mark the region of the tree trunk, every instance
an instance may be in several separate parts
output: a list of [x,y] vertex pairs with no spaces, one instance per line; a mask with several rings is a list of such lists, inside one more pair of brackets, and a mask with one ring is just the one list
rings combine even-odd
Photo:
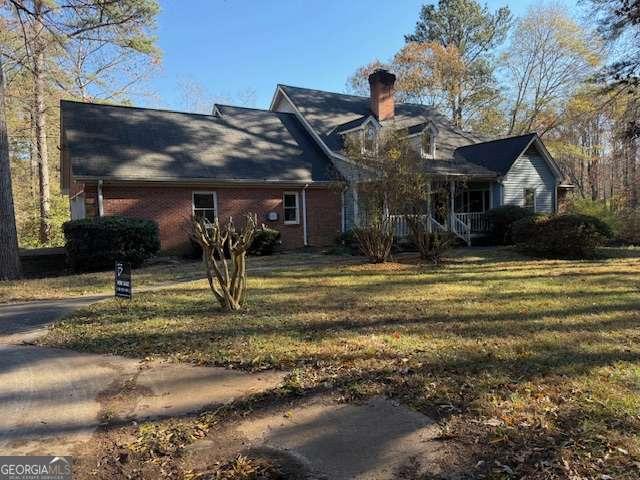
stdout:
[[40,220],[40,229],[39,234],[41,243],[46,243],[50,240],[51,234],[50,203],[49,171],[48,164],[47,131],[44,78],[45,72],[44,62],[45,58],[43,42],[40,38],[44,29],[41,16],[42,2],[36,0],[34,8],[34,19],[39,28],[35,34],[37,39],[34,43],[34,89],[35,125],[38,155],[39,200]]
[[12,184],[8,140],[5,105],[4,79],[2,65],[2,60],[0,57],[0,240],[0,280],[8,280],[20,278],[20,261],[19,257],[14,205],[13,201]]
[[38,159],[37,138],[35,126],[35,118],[33,105],[30,109],[30,183],[30,191],[33,199],[37,198],[39,189],[38,186],[39,182],[38,175]]
[[633,209],[637,209],[639,202],[639,196],[640,182],[638,177],[637,166],[638,159],[637,142],[637,138],[631,138],[629,142],[629,167],[630,186],[629,197],[629,206]]
[[462,108],[463,100],[461,92],[456,98],[453,111],[453,124],[459,128],[463,128],[462,112]]

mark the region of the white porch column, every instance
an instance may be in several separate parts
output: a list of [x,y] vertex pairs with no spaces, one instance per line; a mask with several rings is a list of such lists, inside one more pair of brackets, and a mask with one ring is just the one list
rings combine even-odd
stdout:
[[431,199],[431,194],[432,186],[431,179],[429,179],[428,178],[426,187],[427,195],[427,215],[426,219],[427,223],[427,232],[429,233],[433,232],[432,231],[431,212],[432,208]]
[[454,180],[451,180],[450,183],[450,230],[453,230],[454,226],[455,213],[454,209],[455,205],[455,184]]
[[346,231],[346,215],[345,194],[345,189],[344,187],[341,191],[341,233],[345,233]]
[[353,200],[353,217],[354,226],[359,226],[359,218],[358,197],[358,193],[357,184],[351,187]]

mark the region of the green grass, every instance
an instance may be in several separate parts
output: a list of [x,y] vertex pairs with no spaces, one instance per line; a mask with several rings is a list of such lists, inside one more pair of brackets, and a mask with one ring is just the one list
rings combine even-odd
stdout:
[[440,419],[448,435],[485,463],[487,475],[506,479],[512,470],[516,477],[539,478],[639,478],[640,468],[640,252],[636,250],[610,251],[610,258],[588,261],[527,260],[506,249],[476,249],[457,252],[444,267],[421,266],[408,257],[397,263],[374,265],[333,264],[303,268],[264,270],[251,276],[249,308],[240,314],[219,313],[204,280],[185,284],[171,291],[144,293],[125,306],[113,301],[94,306],[57,325],[45,340],[46,345],[140,357],[161,357],[207,365],[233,366],[250,370],[273,368],[292,370],[286,391],[301,394],[325,389],[351,401],[382,393]]

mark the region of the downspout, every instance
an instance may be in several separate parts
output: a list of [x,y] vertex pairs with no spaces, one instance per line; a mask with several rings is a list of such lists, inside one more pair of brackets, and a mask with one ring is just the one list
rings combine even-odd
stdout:
[[450,210],[450,214],[449,218],[450,224],[450,231],[454,231],[455,219],[455,184],[453,178],[450,182],[449,206]]
[[99,178],[97,186],[98,204],[98,211],[99,217],[105,216],[104,215],[103,194],[103,189],[102,191],[103,184],[103,180]]
[[427,219],[426,217],[427,223],[427,231],[430,235],[432,232],[432,209],[431,196],[432,182],[430,178],[427,181]]
[[346,215],[345,196],[345,192],[347,187],[345,186],[341,191],[341,233],[345,233],[346,231]]
[[353,218],[354,226],[358,226],[360,225],[358,197],[358,192],[357,185],[353,185],[355,186],[352,186],[353,194]]
[[308,185],[306,183],[302,190],[302,205],[303,227],[303,240],[304,246],[308,246],[307,222],[306,203],[306,192]]

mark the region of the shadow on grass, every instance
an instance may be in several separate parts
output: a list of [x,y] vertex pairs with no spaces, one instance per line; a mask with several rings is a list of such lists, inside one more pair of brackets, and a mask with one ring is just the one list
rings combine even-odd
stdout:
[[[473,459],[485,459],[487,472],[497,467],[493,460],[508,466],[518,476],[561,478],[566,458],[579,474],[591,475],[594,467],[586,452],[601,459],[612,447],[605,439],[610,431],[622,438],[640,427],[638,418],[599,404],[594,408],[575,385],[594,378],[595,372],[615,364],[640,365],[640,350],[634,340],[640,327],[640,273],[635,262],[520,262],[493,258],[474,260],[477,256],[439,269],[407,265],[405,270],[361,265],[263,273],[253,287],[248,311],[235,314],[219,314],[207,289],[198,285],[141,295],[130,304],[130,311],[109,303],[84,311],[55,329],[48,342],[74,349],[114,353],[136,357],[155,355],[207,365],[235,365],[245,369],[294,368],[301,381],[292,382],[283,390],[235,404],[233,408],[251,415],[282,407],[292,401],[321,393],[336,393],[348,399],[360,399],[377,393],[396,398],[451,426],[459,443],[469,441]],[[497,428],[482,421],[491,409],[492,401],[515,402],[512,397],[540,389],[554,406],[549,412],[532,404],[529,409],[540,419]],[[611,454],[607,472],[624,472],[628,462]],[[585,421],[597,424],[592,432],[583,428]],[[479,472],[461,469],[460,473],[472,477]]]

